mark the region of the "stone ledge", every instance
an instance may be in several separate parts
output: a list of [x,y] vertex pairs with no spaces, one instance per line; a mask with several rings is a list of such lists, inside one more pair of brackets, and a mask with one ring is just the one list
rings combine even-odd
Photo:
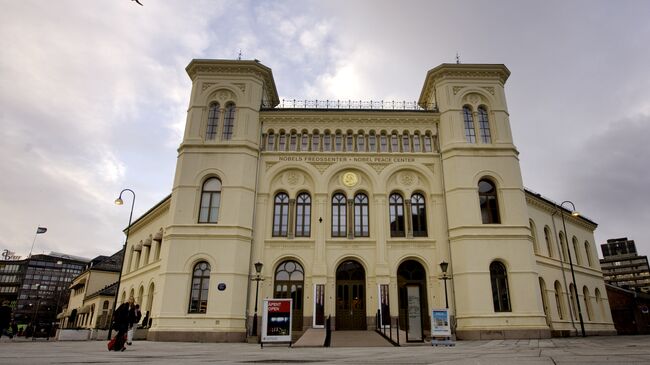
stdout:
[[519,339],[544,339],[551,338],[551,331],[548,329],[530,329],[526,330],[459,330],[455,333],[458,340],[496,340]]
[[151,341],[174,342],[200,342],[204,343],[221,342],[227,343],[240,342],[246,342],[246,332],[219,332],[197,331],[159,331],[149,330],[147,337],[147,340]]

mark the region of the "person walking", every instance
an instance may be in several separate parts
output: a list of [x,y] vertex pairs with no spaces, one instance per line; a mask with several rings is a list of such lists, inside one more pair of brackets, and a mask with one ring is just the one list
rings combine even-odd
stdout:
[[14,334],[9,332],[9,330],[12,318],[12,310],[9,305],[9,301],[5,300],[0,308],[0,339],[4,335],[8,336],[11,340]]
[[113,318],[113,327],[117,332],[115,339],[115,342],[113,346],[113,351],[125,351],[125,336],[128,330],[130,322],[130,310],[134,303],[134,298],[130,296],[128,302],[122,303],[115,311]]
[[132,345],[133,338],[135,329],[137,329],[137,325],[141,319],[142,315],[141,313],[139,304],[135,304],[130,308],[129,315],[129,328],[127,336],[127,345]]

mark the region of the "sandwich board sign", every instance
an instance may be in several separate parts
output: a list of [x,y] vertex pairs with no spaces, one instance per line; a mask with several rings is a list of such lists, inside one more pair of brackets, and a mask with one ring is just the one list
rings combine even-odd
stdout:
[[264,299],[263,309],[262,332],[261,344],[268,343],[287,343],[291,344],[292,312],[292,299]]

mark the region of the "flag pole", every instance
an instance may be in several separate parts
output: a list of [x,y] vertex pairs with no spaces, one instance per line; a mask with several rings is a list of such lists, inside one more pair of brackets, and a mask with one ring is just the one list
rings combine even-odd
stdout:
[[33,243],[32,243],[28,257],[29,258],[31,257],[35,242],[36,238],[38,234],[38,229],[34,236]]

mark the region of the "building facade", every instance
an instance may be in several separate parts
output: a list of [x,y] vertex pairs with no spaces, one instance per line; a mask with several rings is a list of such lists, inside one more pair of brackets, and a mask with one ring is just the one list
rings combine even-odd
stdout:
[[624,237],[624,238],[607,239],[607,243],[601,245],[603,256],[600,263],[606,283],[616,286],[646,293],[650,293],[650,268],[648,262],[647,256],[638,255],[637,252],[635,242]]
[[[184,137],[179,149],[172,194],[131,225],[120,291],[121,301],[132,295],[151,310],[153,321],[148,337],[154,340],[243,341],[248,337],[256,304],[255,263],[263,263],[258,298],[293,298],[293,330],[323,327],[328,316],[334,330],[374,329],[378,311],[419,339],[429,335],[431,309],[450,307],[454,332],[459,339],[536,338],[575,334],[580,303],[588,334],[614,333],[592,233],[597,225],[589,219],[573,216],[548,199],[524,189],[517,151],[512,139],[504,87],[510,72],[504,65],[468,64],[443,64],[427,72],[418,103],[316,101],[280,104],[271,69],[256,61],[194,60],[186,69],[193,83]],[[448,263],[448,291],[443,288],[441,265]],[[575,257],[575,284],[569,272],[568,253]],[[567,232],[557,228],[563,214],[567,223]]]

